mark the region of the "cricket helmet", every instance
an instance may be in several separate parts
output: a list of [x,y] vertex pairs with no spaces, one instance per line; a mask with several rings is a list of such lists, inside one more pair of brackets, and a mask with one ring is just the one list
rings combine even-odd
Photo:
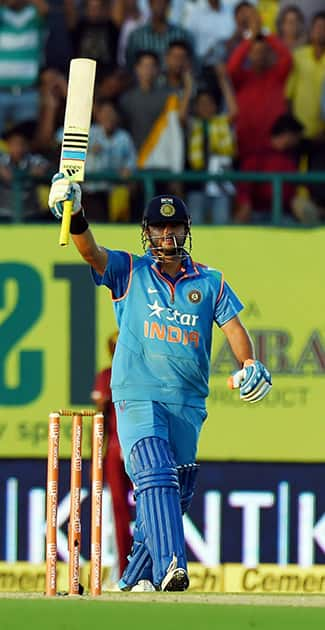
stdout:
[[160,195],[151,199],[144,211],[142,224],[145,229],[151,225],[169,223],[184,223],[188,229],[190,228],[191,220],[189,212],[186,205],[183,200],[176,196],[172,195]]
[[[167,254],[162,247],[156,247],[154,239],[150,233],[150,226],[159,225],[180,224],[184,224],[184,234],[180,241],[175,238],[175,245],[174,258],[183,259],[186,255],[190,253],[192,247],[191,226],[191,217],[186,205],[182,199],[173,195],[158,195],[157,197],[153,197],[144,210],[142,221],[142,245],[145,250],[148,241],[149,245],[157,260],[162,261]],[[189,241],[189,247],[187,251],[185,248],[185,242],[188,237]]]

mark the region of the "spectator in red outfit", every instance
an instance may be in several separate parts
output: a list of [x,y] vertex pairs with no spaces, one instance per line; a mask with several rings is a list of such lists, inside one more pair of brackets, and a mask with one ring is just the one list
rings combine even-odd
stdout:
[[[254,171],[275,172],[296,172],[298,169],[300,154],[300,142],[301,144],[304,129],[302,124],[290,114],[282,114],[275,122],[272,127],[270,134],[270,150],[264,154],[262,158],[259,156],[250,158],[249,163],[250,170]],[[261,183],[247,182],[243,182],[240,187],[240,200],[243,205],[248,204],[250,207],[259,209],[259,220],[262,216],[269,220],[272,203],[272,186],[270,182]],[[293,202],[296,192],[296,186],[291,183],[287,182],[282,185],[282,204],[283,210],[286,215],[296,214],[293,210]]]
[[[277,118],[287,110],[287,106],[285,98],[285,83],[292,64],[292,57],[286,46],[274,35],[264,36],[261,32],[261,22],[256,12],[251,15],[250,26],[246,39],[235,49],[228,62],[228,70],[234,86],[238,108],[238,113],[235,123],[237,137],[239,165],[241,170],[246,171],[254,170],[267,171],[267,161],[271,150],[271,128]],[[250,221],[253,210],[262,210],[266,208],[255,208],[251,197],[247,195],[247,186],[239,184],[237,188],[238,194],[238,203],[234,219],[238,222],[246,222]]]
[[[130,530],[131,513],[128,498],[129,493],[132,488],[131,483],[125,471],[119,442],[117,434],[115,410],[111,398],[110,382],[111,376],[111,368],[106,368],[97,374],[91,396],[98,410],[104,412],[105,428],[105,434],[107,446],[104,458],[104,478],[110,489],[111,493],[113,508],[115,525],[115,530],[119,561],[119,571],[121,576],[127,564],[127,555],[130,553],[132,541]],[[118,332],[116,332],[108,338],[108,349],[111,360],[115,350]]]

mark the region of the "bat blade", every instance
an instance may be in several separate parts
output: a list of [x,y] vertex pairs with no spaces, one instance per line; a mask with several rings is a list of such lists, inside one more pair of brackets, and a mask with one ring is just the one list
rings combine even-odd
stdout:
[[92,110],[94,86],[96,66],[96,61],[84,58],[71,59],[69,74],[68,88],[64,124],[64,130],[60,162],[60,171],[66,175],[73,181],[83,181],[88,144],[90,123]]
[[[64,129],[59,170],[63,173],[72,181],[83,181],[85,176],[85,166],[88,146],[89,132],[93,102],[93,97],[96,67],[96,61],[91,59],[81,58],[71,59],[70,66],[64,124]],[[64,246],[68,244],[71,215],[71,208],[66,204],[64,210],[64,214],[61,227],[60,240],[60,245]]]

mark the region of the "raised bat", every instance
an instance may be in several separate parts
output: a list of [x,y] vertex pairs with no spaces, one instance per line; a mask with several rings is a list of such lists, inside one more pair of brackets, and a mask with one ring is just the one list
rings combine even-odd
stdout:
[[[96,66],[96,60],[84,58],[76,58],[71,60],[70,65],[64,124],[64,129],[59,170],[63,173],[73,182],[80,182],[84,180],[85,168],[92,111]],[[59,244],[63,246],[68,246],[72,208],[72,201],[65,201],[60,233]]]

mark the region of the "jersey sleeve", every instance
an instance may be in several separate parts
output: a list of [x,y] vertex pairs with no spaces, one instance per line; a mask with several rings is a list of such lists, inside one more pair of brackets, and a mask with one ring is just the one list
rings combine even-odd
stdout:
[[102,276],[99,274],[92,268],[91,269],[92,276],[94,281],[97,286],[105,285],[112,291],[112,295],[114,299],[118,299],[122,297],[126,294],[129,284],[132,265],[132,260],[131,255],[127,252],[115,250],[107,250],[108,256],[108,263]]
[[238,314],[244,307],[242,303],[226,281],[225,280],[223,287],[222,292],[216,303],[215,311],[214,315],[214,319],[218,326],[221,327]]

